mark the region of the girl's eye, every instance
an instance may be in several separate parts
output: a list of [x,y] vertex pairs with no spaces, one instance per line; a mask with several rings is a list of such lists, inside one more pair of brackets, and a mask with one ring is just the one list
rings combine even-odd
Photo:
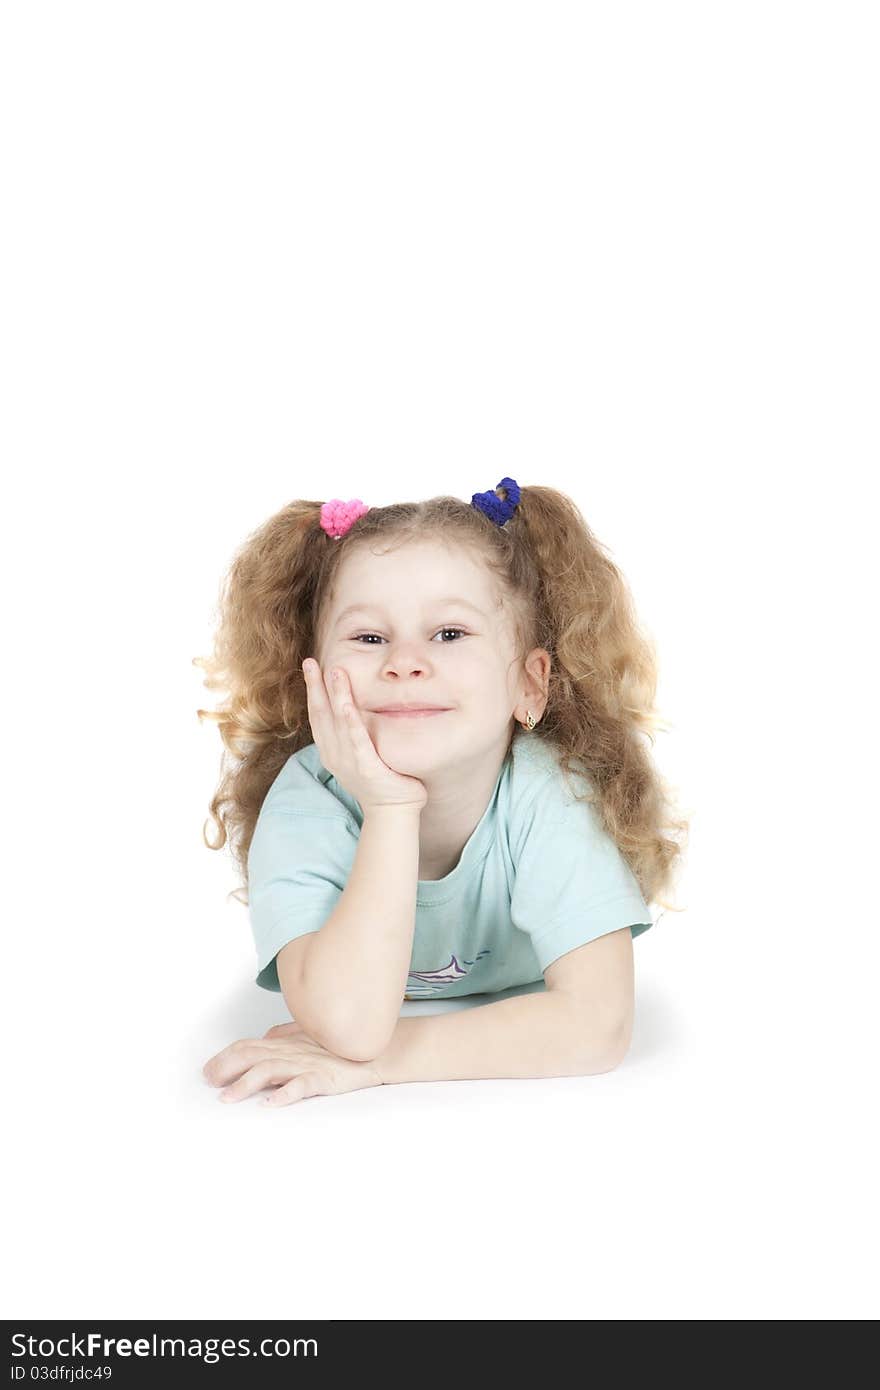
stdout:
[[[445,633],[456,633],[461,636],[466,635],[466,630],[456,627],[445,627],[438,630],[438,632]],[[386,640],[378,634],[372,633],[362,633],[355,636],[352,640],[359,641],[363,638],[370,637],[375,637],[380,641]],[[440,645],[449,645],[455,643],[444,642]]]

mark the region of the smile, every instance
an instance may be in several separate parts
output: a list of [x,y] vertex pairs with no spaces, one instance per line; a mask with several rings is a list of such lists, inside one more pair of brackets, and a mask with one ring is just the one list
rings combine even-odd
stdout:
[[445,713],[450,711],[442,709],[427,709],[421,710],[374,711],[382,717],[397,719],[418,719],[425,718]]

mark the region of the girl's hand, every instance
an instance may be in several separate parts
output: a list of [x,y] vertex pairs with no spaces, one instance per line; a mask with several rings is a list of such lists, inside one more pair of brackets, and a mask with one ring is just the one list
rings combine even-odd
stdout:
[[303,663],[307,694],[309,722],[322,764],[359,803],[364,811],[379,806],[407,806],[422,809],[428,800],[427,789],[419,779],[395,772],[380,757],[355,704],[347,674],[340,667],[338,680],[329,679],[329,695],[318,663],[308,660]]
[[203,1075],[211,1085],[225,1087],[218,1099],[225,1102],[239,1101],[253,1095],[270,1084],[277,1088],[262,1099],[263,1104],[284,1105],[315,1096],[338,1094],[384,1084],[373,1062],[354,1061],[336,1056],[310,1037],[297,1022],[273,1026],[259,1039],[244,1039],[233,1042],[210,1059],[203,1068]]

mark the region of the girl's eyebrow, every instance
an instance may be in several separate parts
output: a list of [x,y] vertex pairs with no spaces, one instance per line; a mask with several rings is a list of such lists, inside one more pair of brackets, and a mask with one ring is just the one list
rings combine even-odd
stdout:
[[[442,598],[435,600],[433,606],[438,607],[450,605],[459,605],[469,608],[481,617],[487,616],[477,606],[465,599],[453,597],[449,598]],[[342,611],[336,621],[335,626],[339,625],[345,618],[356,612],[381,612],[381,605],[355,604]]]

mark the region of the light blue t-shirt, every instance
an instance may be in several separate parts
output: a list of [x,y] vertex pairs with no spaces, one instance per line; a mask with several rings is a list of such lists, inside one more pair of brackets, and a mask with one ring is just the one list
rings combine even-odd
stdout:
[[[405,998],[413,1000],[494,992],[542,980],[544,970],[562,954],[605,934],[630,926],[633,938],[652,926],[651,915],[633,874],[614,841],[601,826],[596,808],[571,796],[552,744],[517,732],[501,768],[490,801],[451,872],[438,881],[418,881],[413,946]],[[249,915],[257,953],[257,985],[280,991],[275,956],[288,941],[321,928],[342,896],[352,868],[363,818],[361,806],[322,765],[314,742],[290,756],[270,786],[259,813],[248,855]],[[593,788],[584,772],[572,778],[580,796]]]

